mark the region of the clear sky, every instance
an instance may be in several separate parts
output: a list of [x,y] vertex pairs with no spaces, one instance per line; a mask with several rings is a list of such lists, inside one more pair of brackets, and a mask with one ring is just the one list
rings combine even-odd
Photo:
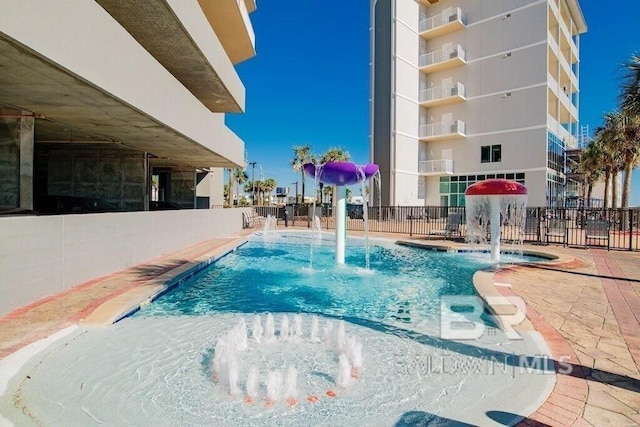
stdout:
[[[293,173],[289,165],[294,145],[311,144],[314,153],[321,154],[334,145],[348,150],[354,163],[368,162],[369,132],[369,0],[351,0],[324,2],[284,0],[258,1],[258,8],[251,16],[256,36],[256,57],[238,65],[237,70],[247,90],[245,114],[227,114],[226,124],[244,140],[249,162],[256,161],[255,178],[275,178],[279,186],[289,186],[292,192],[301,175]],[[580,121],[592,130],[601,124],[603,113],[614,110],[622,76],[621,65],[629,60],[632,53],[640,53],[640,34],[636,22],[640,14],[640,0],[618,0],[613,10],[610,3],[591,0],[582,0],[581,4],[589,30],[581,36],[580,93]],[[631,205],[640,205],[640,171],[634,171]],[[312,184],[307,180],[307,196],[313,193]],[[253,172],[248,168],[249,180]]]

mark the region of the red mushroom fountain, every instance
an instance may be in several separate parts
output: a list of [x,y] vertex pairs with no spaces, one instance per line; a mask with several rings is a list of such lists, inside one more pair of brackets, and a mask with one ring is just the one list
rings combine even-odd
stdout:
[[526,216],[527,188],[522,184],[512,181],[501,179],[491,179],[476,183],[468,187],[465,192],[465,197],[467,224],[467,234],[470,242],[486,240],[486,226],[490,223],[491,245],[491,258],[498,262],[500,258],[500,243],[501,225],[513,225],[523,230],[524,223]]

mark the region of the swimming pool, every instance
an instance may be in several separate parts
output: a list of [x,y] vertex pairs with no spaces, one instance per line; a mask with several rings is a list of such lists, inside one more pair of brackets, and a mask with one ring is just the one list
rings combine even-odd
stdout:
[[[537,333],[524,333],[521,340],[509,340],[486,319],[477,307],[461,317],[484,325],[488,332],[471,340],[440,339],[440,296],[473,297],[472,273],[491,265],[488,254],[462,254],[427,251],[376,240],[370,249],[371,270],[364,269],[365,250],[362,239],[350,239],[345,267],[334,265],[331,235],[309,233],[255,234],[250,241],[123,321],[104,329],[79,330],[27,363],[10,388],[20,396],[21,408],[6,403],[6,393],[0,401],[0,409],[19,420],[24,407],[43,425],[131,424],[148,425],[420,425],[436,418],[484,425],[508,421],[529,414],[545,399],[555,382],[548,349]],[[240,323],[246,325],[247,344],[234,355],[239,377],[237,395],[221,384],[214,367],[219,340]],[[296,405],[290,406],[283,401],[267,406],[270,372],[284,373],[292,365],[297,370]],[[362,347],[360,374],[343,387],[335,386],[340,373],[340,353],[353,351],[354,342]],[[268,331],[267,313],[273,314],[275,337],[259,342],[252,337],[255,318]],[[243,398],[252,366],[259,371],[256,399],[248,405]],[[285,315],[290,333],[283,338]],[[494,413],[506,414],[500,421],[489,416]]]
[[[299,313],[313,313],[329,316],[372,320],[387,323],[400,323],[404,328],[410,325],[413,329],[438,321],[440,312],[440,296],[475,296],[472,277],[476,271],[494,265],[488,253],[435,252],[417,248],[397,245],[389,241],[378,240],[370,248],[370,270],[365,269],[365,247],[362,239],[351,238],[345,265],[335,265],[332,235],[326,234],[320,236],[306,233],[272,234],[261,233],[252,237],[249,242],[210,266],[190,280],[160,297],[152,304],[139,311],[136,316],[195,315],[222,313],[261,313],[268,312]],[[525,256],[503,255],[503,262],[529,261],[537,258]]]

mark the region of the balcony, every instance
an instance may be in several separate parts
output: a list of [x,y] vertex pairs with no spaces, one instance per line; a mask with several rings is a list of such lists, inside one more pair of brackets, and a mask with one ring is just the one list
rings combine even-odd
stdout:
[[466,64],[466,53],[460,44],[454,46],[431,52],[420,55],[419,60],[419,67],[422,72],[429,73],[460,66]]
[[442,159],[440,160],[434,160],[420,161],[419,164],[418,173],[423,176],[434,176],[449,175],[453,175],[453,160],[449,159]]
[[421,90],[419,96],[419,102],[422,107],[433,107],[441,105],[450,104],[464,101],[466,89],[462,83],[459,82],[452,85],[445,85]]
[[464,138],[466,137],[466,123],[460,120],[455,120],[451,122],[433,123],[431,124],[421,125],[419,131],[419,139],[423,141],[442,140]]
[[419,23],[419,33],[422,38],[427,40],[433,38],[465,28],[465,17],[459,7],[454,8],[448,8],[436,15],[428,18],[422,19]]
[[249,15],[251,11],[255,10],[255,1],[235,0],[217,0],[213,1],[205,0],[198,0],[201,8],[214,31],[218,37],[233,64],[237,64],[255,56],[255,35]]

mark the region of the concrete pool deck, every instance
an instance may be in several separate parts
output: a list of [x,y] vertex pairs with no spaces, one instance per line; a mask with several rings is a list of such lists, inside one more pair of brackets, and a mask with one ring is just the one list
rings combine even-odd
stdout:
[[[525,245],[525,249],[558,255],[559,259],[538,265],[510,266],[491,273],[490,282],[499,284],[493,291],[522,298],[526,302],[528,324],[543,336],[556,359],[557,381],[553,391],[545,403],[532,414],[518,414],[526,416],[522,425],[640,425],[640,253]],[[117,319],[118,315],[163,290],[167,281],[178,278],[195,265],[220,256],[243,242],[253,230],[246,230],[228,238],[211,240],[80,285],[61,293],[46,297],[0,318],[0,360],[22,348],[72,325],[83,324],[87,326],[108,324]],[[465,246],[461,244],[400,235],[376,233],[374,236],[457,249]]]

